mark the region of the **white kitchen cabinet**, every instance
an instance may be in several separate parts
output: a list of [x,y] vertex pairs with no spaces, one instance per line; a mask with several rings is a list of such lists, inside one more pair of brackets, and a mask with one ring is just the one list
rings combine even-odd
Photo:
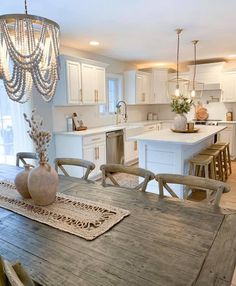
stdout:
[[106,102],[105,87],[105,69],[106,68],[93,65],[82,63],[82,89],[83,103],[86,104],[95,104],[100,103],[98,104],[104,103]]
[[65,106],[66,105],[77,105],[82,104],[81,75],[81,66],[80,62],[71,60],[68,60],[63,57],[61,57],[61,69],[60,78],[53,101],[54,105],[58,105],[57,106],[61,105]]
[[236,72],[224,72],[222,75],[221,86],[222,90],[221,95],[221,101],[224,102],[236,102]]
[[83,150],[83,159],[88,160],[94,163],[95,164],[95,168],[92,172],[90,176],[94,177],[99,175],[101,173],[100,168],[101,165],[106,163],[106,146],[105,142],[98,142],[100,143],[95,143],[89,146],[84,147]]
[[153,124],[146,124],[144,127],[144,132],[158,131],[157,130],[157,124],[155,123],[151,123]]
[[[101,172],[100,167],[101,165],[106,163],[106,138],[105,133],[101,133],[87,136],[82,136],[71,134],[61,134],[55,134],[56,157],[62,157],[83,159],[91,161],[95,164],[95,168],[90,174],[89,178],[95,178],[99,176]],[[84,175],[85,169],[71,166],[66,166],[66,169],[71,176],[77,177],[81,177]]]
[[128,140],[124,142],[124,154],[125,164],[132,164],[137,162],[138,160],[138,150],[137,141],[130,141]]
[[61,56],[61,66],[60,77],[54,98],[53,102],[55,106],[78,105],[101,104],[106,102],[106,87],[105,89],[106,81],[106,73],[105,69],[107,65],[106,64],[86,59],[63,56]]
[[220,122],[219,125],[224,125],[228,127],[222,131],[218,133],[217,137],[217,141],[222,142],[229,143],[230,149],[231,159],[235,159],[236,155],[236,124],[230,123]]
[[145,104],[149,103],[150,98],[151,80],[151,74],[149,73],[132,70],[133,71],[128,71],[124,72],[124,81],[125,97],[125,101],[129,104]]
[[168,88],[167,90],[168,82],[168,70],[166,69],[153,69],[152,72],[152,90],[150,98],[150,103],[157,104],[166,104],[170,103],[170,98],[168,95]]

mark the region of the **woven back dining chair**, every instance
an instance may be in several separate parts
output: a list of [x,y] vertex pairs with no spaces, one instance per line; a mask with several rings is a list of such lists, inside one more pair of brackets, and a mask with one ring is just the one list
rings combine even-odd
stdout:
[[86,169],[86,171],[84,175],[83,174],[82,179],[88,179],[88,177],[91,172],[91,171],[95,169],[95,164],[89,161],[81,159],[69,158],[57,158],[54,160],[55,164],[55,168],[58,173],[58,169],[60,169],[63,173],[66,176],[70,176],[63,166],[67,166],[65,165],[72,166],[76,166],[81,167]]
[[[130,189],[137,190],[146,191],[147,185],[149,181],[153,180],[155,176],[152,172],[145,169],[133,167],[131,166],[126,166],[119,164],[105,164],[100,166],[100,168],[102,172],[102,184],[104,187],[113,185],[118,187],[122,187],[120,183],[117,182],[117,175],[115,179],[114,175],[118,173],[133,175],[135,176],[144,178],[144,180],[140,183],[139,183],[135,186],[130,188]],[[107,179],[109,179],[110,183],[106,183]]]
[[28,159],[33,160],[38,160],[37,154],[33,152],[18,152],[16,155],[16,166],[20,167],[20,163],[22,163],[24,166],[27,165],[34,167],[34,165],[28,163]]
[[188,176],[173,174],[157,174],[155,178],[159,184],[159,196],[164,198],[164,189],[173,197],[179,198],[169,184],[174,184],[186,186],[187,190],[185,194],[185,198],[187,199],[187,195],[190,190],[201,190],[209,193],[205,201],[214,205],[219,206],[220,201],[222,194],[230,191],[230,186],[223,182],[211,179],[188,175]]

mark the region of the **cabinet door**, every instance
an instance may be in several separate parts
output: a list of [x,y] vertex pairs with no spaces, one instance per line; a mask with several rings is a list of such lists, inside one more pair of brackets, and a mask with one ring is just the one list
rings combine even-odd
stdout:
[[225,73],[222,80],[221,84],[222,88],[222,101],[225,102],[236,102],[236,73]]
[[152,103],[154,103],[165,104],[170,102],[170,99],[168,95],[167,85],[168,81],[168,70],[154,70],[153,73],[152,77],[153,81],[153,90]]
[[151,79],[149,75],[143,75],[142,86],[143,97],[144,97],[143,99],[144,103],[149,103],[150,93]]
[[67,70],[67,82],[68,104],[79,104],[82,102],[81,99],[81,70],[80,63],[72,61],[68,61],[66,62]]
[[106,96],[105,79],[105,68],[101,67],[95,67],[94,69],[96,80],[96,94],[97,92],[96,98],[96,102],[100,104],[102,103],[106,103]]
[[96,172],[97,174],[101,173],[100,168],[100,167],[102,164],[106,164],[106,146],[105,142],[103,143],[98,143],[100,144],[96,145],[97,151],[95,164],[96,166]]
[[96,95],[96,80],[94,68],[96,68],[92,65],[84,64],[82,64],[82,99],[84,104],[93,104],[95,103]]
[[138,157],[138,150],[137,141],[125,141],[125,163],[127,163],[131,161],[136,160]]
[[145,97],[143,93],[143,75],[139,74],[137,74],[136,77],[136,103],[145,103]]
[[221,142],[230,143],[229,145],[230,147],[230,154],[231,154],[235,153],[233,151],[233,131],[227,128],[226,129],[218,133],[220,134],[216,135],[218,136],[217,140]]

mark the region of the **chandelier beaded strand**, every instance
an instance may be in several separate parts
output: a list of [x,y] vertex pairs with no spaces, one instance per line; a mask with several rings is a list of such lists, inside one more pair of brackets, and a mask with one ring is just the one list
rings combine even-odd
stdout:
[[30,97],[32,93],[33,84],[34,85],[45,101],[50,101],[55,93],[57,82],[59,78],[59,36],[60,30],[58,24],[48,19],[41,17],[28,14],[26,0],[25,1],[25,14],[16,14],[0,15],[0,79],[3,79],[5,88],[10,99],[22,103],[26,102]]

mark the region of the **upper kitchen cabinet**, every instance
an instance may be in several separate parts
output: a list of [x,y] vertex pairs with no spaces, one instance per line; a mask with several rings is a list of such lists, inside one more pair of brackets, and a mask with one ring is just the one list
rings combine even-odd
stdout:
[[157,104],[166,104],[170,103],[170,98],[168,95],[167,82],[168,84],[168,69],[153,69],[152,72],[152,89],[150,99],[150,103]]
[[75,105],[81,105],[96,104],[105,103],[106,100],[105,87],[106,70],[107,64],[101,63],[86,59],[78,58],[74,58],[66,56],[61,56],[61,69],[60,78],[54,99],[54,105],[58,106]]
[[125,99],[128,104],[145,104],[149,103],[150,99],[151,79],[151,74],[149,73],[133,70],[132,71],[128,71],[124,72],[124,81],[125,95]]
[[82,91],[83,103],[86,104],[92,104],[97,103],[101,104],[106,102],[106,98],[105,91],[106,91],[105,84],[105,67],[82,63]]
[[221,95],[221,101],[224,102],[236,102],[236,72],[224,72],[222,75],[221,86],[222,90]]

